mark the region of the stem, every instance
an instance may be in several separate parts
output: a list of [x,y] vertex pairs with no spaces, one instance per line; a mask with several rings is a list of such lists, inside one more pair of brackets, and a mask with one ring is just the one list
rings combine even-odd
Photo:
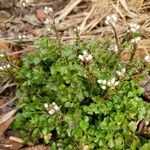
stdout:
[[116,29],[112,24],[110,24],[114,32],[115,40],[119,53],[121,53],[121,51],[118,37]]
[[133,43],[133,48],[131,56],[129,60],[129,62],[132,62],[133,59],[137,50],[137,44],[135,43]]

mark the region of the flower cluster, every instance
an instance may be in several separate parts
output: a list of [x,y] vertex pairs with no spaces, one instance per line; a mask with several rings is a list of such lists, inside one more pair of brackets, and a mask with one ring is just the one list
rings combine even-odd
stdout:
[[117,69],[116,73],[119,77],[123,77],[124,76],[126,72],[126,68],[122,68],[124,69],[118,70]]
[[111,80],[108,80],[107,85],[108,87],[112,87],[113,88],[117,86],[118,84],[119,86],[120,81],[116,81],[116,78],[112,78]]
[[111,25],[115,26],[118,20],[118,19],[116,14],[112,14],[112,15],[106,17],[105,24],[110,25]]
[[30,1],[31,0],[20,0],[20,4],[24,7],[28,7],[27,6]]
[[87,51],[83,51],[83,55],[80,55],[78,56],[81,61],[87,63],[91,62],[93,58],[93,56],[92,55],[87,53]]
[[2,70],[10,68],[12,66],[10,64],[6,64],[8,65],[0,66],[0,70]]
[[52,104],[49,104],[45,103],[44,106],[46,110],[47,110],[50,115],[52,115],[59,111],[60,109],[54,101]]
[[150,56],[148,55],[144,57],[144,60],[149,63],[150,63]]
[[96,81],[103,86],[100,87],[104,90],[106,89],[107,81],[105,80],[98,80]]
[[140,25],[139,25],[135,23],[131,23],[130,25],[129,23],[129,29],[132,33],[136,32],[140,29]]
[[44,13],[47,15],[53,13],[53,9],[51,7],[47,7],[47,5],[44,9]]
[[118,80],[117,82],[115,78],[113,78],[110,80],[105,81],[107,80],[97,80],[98,83],[102,85],[101,88],[105,90],[108,86],[109,87],[113,89],[118,85],[119,85],[120,82]]
[[26,37],[26,35],[22,34],[24,35],[18,35],[18,39],[25,39]]
[[108,50],[113,52],[116,53],[118,52],[118,46],[116,45],[110,45],[110,48],[109,46]]
[[141,40],[141,37],[139,36],[134,38],[130,41],[133,43],[137,43],[136,44]]

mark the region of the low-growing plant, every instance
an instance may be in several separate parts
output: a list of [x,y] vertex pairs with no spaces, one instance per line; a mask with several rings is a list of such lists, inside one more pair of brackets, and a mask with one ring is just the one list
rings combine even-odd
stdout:
[[143,94],[143,90],[139,87],[138,82],[139,78],[143,76],[143,73],[135,72],[139,68],[145,67],[141,61],[133,60],[130,64],[122,61],[118,54],[107,50],[107,44],[96,40],[88,44],[81,42],[79,46],[75,45],[64,44],[58,47],[54,40],[46,38],[38,41],[39,49],[22,58],[22,65],[20,69],[16,68],[13,69],[13,75],[17,84],[16,96],[20,97],[18,104],[20,110],[13,125],[13,129],[19,130],[25,142],[39,143],[41,140],[50,145],[51,149],[81,149],[84,145],[88,145],[90,149],[133,149],[137,149],[141,147],[145,141],[137,135],[137,126],[140,121],[148,116],[149,112],[149,105],[141,99],[141,95]]
[[[29,142],[34,144],[43,142],[51,147],[52,150],[70,150],[83,149],[86,145],[89,149],[96,150],[105,150],[109,149],[118,150],[136,150],[143,146],[149,140],[145,138],[148,133],[148,128],[150,111],[148,103],[144,101],[141,97],[144,91],[140,88],[139,83],[147,74],[150,69],[145,67],[150,64],[140,59],[133,59],[135,55],[137,40],[132,43],[130,38],[120,45],[114,26],[114,22],[110,25],[113,29],[115,36],[116,45],[111,45],[109,40],[94,40],[89,43],[81,41],[78,36],[76,43],[74,44],[61,44],[60,39],[48,38],[39,39],[36,43],[39,47],[36,51],[31,52],[27,55],[23,57],[20,63],[20,67],[15,67],[9,69],[16,85],[16,95],[19,99],[17,105],[20,111],[18,112],[15,120],[11,128],[19,131],[25,143]],[[121,57],[122,49],[127,47],[132,50],[130,60],[123,61]],[[110,18],[107,18],[107,23],[109,24]]]

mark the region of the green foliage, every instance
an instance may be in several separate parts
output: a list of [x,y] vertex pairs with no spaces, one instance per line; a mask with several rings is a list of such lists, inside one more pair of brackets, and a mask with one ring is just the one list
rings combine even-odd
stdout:
[[[121,150],[126,149],[135,150],[141,147],[146,141],[137,136],[136,132],[138,121],[145,117],[149,108],[148,104],[141,99],[140,97],[143,92],[136,83],[143,74],[139,74],[138,77],[133,75],[138,67],[142,66],[141,62],[132,61],[129,66],[127,62],[122,62],[119,56],[107,50],[106,45],[103,45],[103,42],[96,40],[88,44],[82,42],[78,45],[67,45],[65,44],[58,47],[54,40],[45,39],[41,39],[35,43],[40,47],[37,51],[30,53],[22,59],[22,65],[21,69],[15,68],[12,71],[17,87],[16,95],[21,97],[18,103],[20,110],[12,127],[15,130],[19,130],[25,142],[39,143],[41,139],[47,144],[49,144],[52,150],[71,150],[82,149],[83,145],[88,145],[90,149],[97,149],[105,150],[109,149],[116,150]],[[115,77],[120,80],[120,84],[114,88],[107,88],[104,91],[97,82],[98,79],[107,80],[111,79]],[[44,102],[50,104],[54,102],[59,106],[60,110],[52,115],[48,114],[48,113],[44,106]],[[89,64],[85,64],[77,57],[85,50],[93,56],[93,60]],[[127,67],[127,72],[123,78],[117,77],[115,71]]]

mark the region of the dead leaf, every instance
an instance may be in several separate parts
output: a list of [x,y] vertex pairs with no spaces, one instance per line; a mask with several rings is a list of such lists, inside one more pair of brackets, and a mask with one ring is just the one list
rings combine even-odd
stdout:
[[14,119],[14,117],[9,118],[7,121],[6,121],[1,124],[0,125],[0,136],[4,135],[5,132],[9,127],[13,121]]
[[0,53],[6,52],[10,52],[9,45],[9,43],[4,40],[0,40]]
[[44,13],[43,9],[37,9],[36,11],[37,17],[40,21],[44,21],[47,17],[48,16]]
[[23,21],[25,21],[35,26],[39,26],[40,24],[40,22],[34,14],[27,14],[29,15],[25,15],[23,19]]
[[5,114],[0,115],[0,125],[9,119],[16,113],[17,109],[16,108],[12,110]]
[[22,146],[23,148],[23,145],[19,143],[13,141],[8,138],[4,137],[1,137],[0,140],[0,149],[5,150],[19,150]]

